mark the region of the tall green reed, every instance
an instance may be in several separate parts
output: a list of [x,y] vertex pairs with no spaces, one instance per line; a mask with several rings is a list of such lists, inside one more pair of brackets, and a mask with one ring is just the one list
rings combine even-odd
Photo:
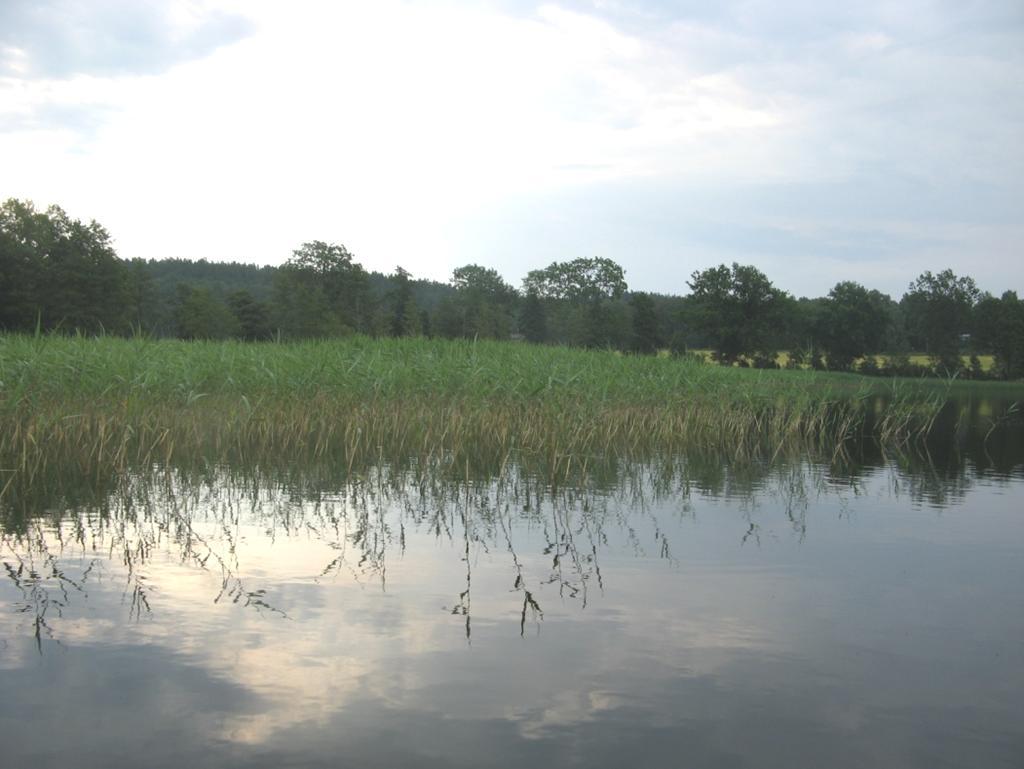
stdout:
[[55,466],[102,475],[155,464],[305,461],[328,458],[347,470],[414,458],[420,467],[501,465],[513,457],[555,474],[573,472],[602,457],[695,449],[720,451],[739,458],[802,449],[841,451],[846,442],[868,435],[895,445],[927,431],[943,399],[939,392],[906,387],[894,393],[860,379],[797,372],[726,369],[683,360],[508,343],[414,339],[376,340],[364,337],[290,344],[77,338],[40,336],[0,336],[0,493],[14,481],[29,484]]

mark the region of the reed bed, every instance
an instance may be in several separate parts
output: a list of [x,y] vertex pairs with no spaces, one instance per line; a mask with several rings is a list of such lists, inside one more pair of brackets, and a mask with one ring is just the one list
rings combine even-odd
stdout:
[[742,458],[805,449],[841,451],[846,442],[868,435],[886,444],[905,442],[927,431],[944,399],[934,388],[895,387],[878,380],[803,372],[726,369],[679,359],[641,357],[512,343],[364,338],[287,344],[0,335],[0,495],[16,480],[22,487],[61,468],[98,477],[154,465],[331,460],[344,471],[411,459],[421,466],[467,468],[533,462],[550,472],[571,471],[603,457],[698,448]]

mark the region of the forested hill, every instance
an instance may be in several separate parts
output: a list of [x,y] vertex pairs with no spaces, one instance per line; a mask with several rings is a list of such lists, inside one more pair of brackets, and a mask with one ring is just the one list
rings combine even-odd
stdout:
[[[194,260],[179,258],[144,261],[145,268],[157,293],[167,301],[171,300],[181,284],[205,289],[223,300],[236,291],[246,291],[255,299],[262,302],[271,302],[273,298],[274,283],[279,267],[270,265],[258,265],[240,262],[216,262],[203,259]],[[411,284],[413,295],[419,307],[432,312],[444,298],[452,295],[455,289],[451,285],[430,280],[412,279]],[[377,297],[386,297],[396,289],[395,277],[374,271],[366,273],[369,290]]]
[[[694,272],[680,296],[629,291],[623,268],[608,258],[579,257],[528,271],[517,289],[491,268],[470,263],[454,270],[448,284],[417,279],[399,265],[390,275],[366,271],[343,245],[312,241],[301,244],[279,267],[182,259],[124,260],[115,253],[108,233],[99,223],[75,221],[57,206],[39,212],[30,202],[11,199],[0,204],[0,331],[154,335],[193,339],[235,338],[255,341],[334,337],[357,333],[379,336],[416,335],[524,340],[529,342],[607,348],[644,354],[706,349],[723,365],[775,367],[782,349],[790,366],[878,372],[876,353],[886,353],[883,374],[1024,377],[1024,303],[1010,290],[997,297],[979,289],[972,278],[948,271],[921,273],[899,300],[853,281],[839,281],[825,297],[796,299],[752,265],[718,265]],[[995,367],[985,372],[976,358],[966,369],[963,356],[994,355]],[[910,351],[928,354],[927,368],[910,364]]]
[[[276,310],[290,303],[284,287],[289,281],[281,276],[281,267],[237,262],[217,262],[200,259],[169,258],[158,260],[134,260],[129,263],[135,275],[135,282],[151,300],[138,314],[136,325],[157,336],[223,336],[221,332],[207,326],[226,320],[223,312],[211,310],[214,304],[229,310],[243,305],[249,318],[249,332],[242,335],[257,338],[275,331]],[[454,295],[455,288],[448,284],[409,277],[407,286],[419,315],[419,323],[429,325],[429,320],[443,300]],[[374,272],[362,272],[366,305],[378,308],[388,307],[396,293],[403,290],[399,276]],[[386,332],[387,320],[378,313],[359,330],[371,330],[375,324]],[[184,303],[199,311],[196,317],[209,319],[204,327],[180,310]],[[236,334],[245,331],[229,324]]]
[[225,297],[236,291],[247,291],[257,300],[267,302],[271,300],[274,280],[277,270],[277,266],[261,266],[238,262],[212,262],[204,259],[194,260],[178,258],[160,259],[143,262],[154,288],[161,297],[173,297],[178,286],[182,284],[205,288],[220,297]]

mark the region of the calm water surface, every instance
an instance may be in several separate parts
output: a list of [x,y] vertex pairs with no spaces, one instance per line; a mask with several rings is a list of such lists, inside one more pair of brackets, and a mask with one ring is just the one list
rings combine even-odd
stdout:
[[0,764],[12,767],[449,767],[567,766],[616,767],[1023,767],[1024,759],[1024,468],[1017,435],[970,448],[837,464],[798,460],[731,465],[720,460],[684,458],[616,466],[578,486],[552,487],[507,467],[502,478],[417,482],[413,475],[383,468],[349,479],[326,472],[316,477],[225,467],[202,473],[146,473],[92,496],[49,498],[33,510],[6,511],[0,553]]

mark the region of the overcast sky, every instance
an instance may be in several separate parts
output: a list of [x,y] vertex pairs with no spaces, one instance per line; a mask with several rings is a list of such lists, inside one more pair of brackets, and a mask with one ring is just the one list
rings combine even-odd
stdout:
[[624,266],[631,289],[684,293],[692,271],[732,260],[758,266],[779,286],[797,295],[820,296],[839,280],[850,278],[898,296],[921,271],[951,267],[993,293],[1024,288],[1024,2],[1016,0],[905,1],[729,0],[579,0],[542,4],[522,0],[322,2],[238,0],[0,0],[0,198],[27,198],[106,225],[121,257],[200,257],[280,264],[304,240],[343,242],[367,268],[391,272],[398,263],[418,276],[447,280],[453,267],[472,262],[495,267],[516,286],[528,270],[580,256],[607,256]]

